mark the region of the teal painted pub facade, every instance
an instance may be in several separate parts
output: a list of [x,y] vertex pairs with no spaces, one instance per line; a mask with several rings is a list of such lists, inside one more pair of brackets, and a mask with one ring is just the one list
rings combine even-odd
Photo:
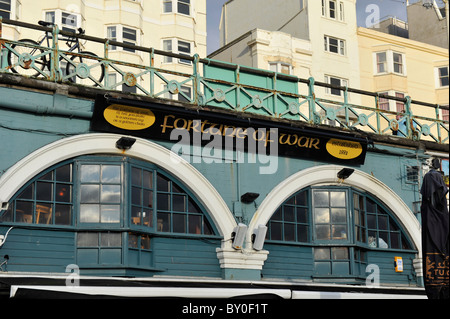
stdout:
[[[400,114],[385,114],[376,106],[371,108],[349,104],[352,94],[373,94],[342,87],[332,88],[342,92],[343,99],[332,101],[315,96],[314,85],[332,85],[195,57],[171,55],[193,65],[192,75],[166,71],[150,66],[134,66],[139,72],[122,72],[127,93],[119,91],[105,79],[105,84],[89,76],[90,68],[131,68],[123,62],[100,58],[92,67],[82,62],[83,72],[74,83],[60,81],[57,72],[38,71],[38,59],[56,54],[70,62],[64,52],[54,48],[36,55],[16,53],[14,41],[5,40],[0,75],[0,277],[2,296],[13,296],[27,289],[66,292],[74,277],[99,290],[100,294],[152,296],[192,296],[217,297],[241,295],[270,294],[285,298],[309,298],[355,296],[424,297],[420,225],[420,183],[430,158],[448,159],[448,121],[437,119],[414,116],[414,106],[409,98],[401,99],[407,112]],[[16,69],[27,59],[38,75],[26,76],[10,73],[8,52],[19,56]],[[391,130],[399,126],[395,116],[403,117],[405,124],[394,136]],[[138,47],[142,51],[153,55],[164,53]],[[305,84],[308,94],[298,93]],[[86,80],[93,80],[95,85],[85,86]],[[155,82],[164,82],[160,91]]]
[[[118,148],[116,143],[124,134],[92,131],[91,126],[95,100],[89,90],[81,96],[17,86],[1,85],[1,138],[4,150],[1,154],[2,207],[0,234],[8,234],[1,247],[2,277],[24,273],[38,275],[66,274],[69,265],[77,265],[81,276],[125,277],[178,278],[268,282],[337,284],[363,287],[372,273],[370,265],[375,265],[381,286],[421,289],[422,281],[419,221],[413,213],[413,203],[420,200],[417,180],[410,179],[410,168],[423,165],[427,157],[419,142],[404,143],[399,137],[391,142],[374,142],[367,151],[364,164],[345,165],[279,155],[274,174],[261,174],[262,162],[249,161],[251,154],[244,161],[228,160],[218,152],[203,152],[200,159],[194,160],[195,149],[189,145],[174,150],[175,142],[139,137],[128,151]],[[263,250],[253,250],[251,231],[260,225],[268,226]],[[232,248],[232,234],[238,224],[249,225],[243,249]],[[339,179],[336,174],[343,168],[353,168],[355,172],[346,179]],[[249,192],[260,194],[254,202],[244,203],[240,196]],[[141,106],[164,105],[164,101],[139,99]],[[403,259],[403,272],[397,272],[394,264],[396,256]],[[167,107],[184,109],[183,105],[171,102]],[[134,99],[124,94],[122,101]],[[181,154],[186,150],[193,152],[188,156]]]

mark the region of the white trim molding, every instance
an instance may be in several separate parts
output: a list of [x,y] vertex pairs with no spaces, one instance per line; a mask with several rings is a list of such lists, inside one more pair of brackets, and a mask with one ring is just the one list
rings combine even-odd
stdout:
[[[283,202],[298,191],[309,186],[324,184],[331,185],[336,185],[340,183],[337,177],[337,173],[344,167],[333,165],[322,165],[313,167],[297,172],[277,185],[265,198],[254,215],[249,225],[246,241],[247,247],[251,247],[251,235],[258,225],[266,225],[271,217]],[[392,211],[403,226],[413,242],[413,244],[421,257],[421,232],[420,223],[402,199],[391,189],[385,184],[371,175],[356,169],[353,174],[342,183],[346,186],[353,186],[368,191],[380,200]]]
[[119,150],[115,147],[116,141],[123,135],[107,134],[86,134],[62,139],[40,148],[27,156],[8,169],[0,178],[0,209],[6,209],[9,201],[21,187],[40,172],[62,161],[79,156],[93,154],[125,155],[150,162],[164,169],[186,184],[204,206],[216,225],[221,236],[228,238],[237,224],[231,212],[221,196],[214,187],[199,171],[178,155],[159,145],[144,139],[137,138],[132,148],[126,151]]

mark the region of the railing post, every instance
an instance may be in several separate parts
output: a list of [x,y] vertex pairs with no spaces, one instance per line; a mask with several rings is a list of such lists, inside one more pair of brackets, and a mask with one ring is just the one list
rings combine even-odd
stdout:
[[309,121],[312,123],[319,124],[317,118],[316,120],[315,103],[315,98],[314,85],[315,81],[313,77],[311,77],[308,79],[309,81],[308,85],[309,89],[308,101],[309,105]]
[[345,116],[346,126],[349,127],[350,119],[349,121],[348,106],[348,83],[345,87],[344,94],[344,100]]
[[51,80],[55,81],[59,81],[61,80],[61,76],[59,66],[59,29],[56,23],[53,27],[52,34],[53,39],[52,44],[52,50],[50,67],[51,69]]
[[154,64],[155,54],[153,46],[151,49],[150,56],[150,96],[153,97],[154,97],[154,87],[155,77]]
[[[6,68],[7,64],[7,57],[6,59],[7,52],[6,48],[0,43],[0,70]],[[2,38],[2,26],[3,28],[2,20],[3,20],[1,16],[0,17],[0,38]]]
[[375,97],[376,119],[377,125],[377,134],[382,134],[381,123],[381,116],[380,112],[381,112],[379,108],[379,97],[377,94]]
[[[107,62],[103,65],[105,65],[105,71],[104,80],[104,84],[106,89],[111,89],[110,86],[109,75],[108,77],[109,71],[109,63]],[[106,39],[106,40],[104,44],[104,58],[107,59],[108,59],[109,55],[109,39]]]
[[405,120],[407,135],[409,138],[413,138],[414,137],[413,134],[414,129],[413,124],[413,116],[411,108],[411,100],[410,96],[406,96],[405,109],[405,115],[406,119]]
[[198,105],[202,105],[204,104],[204,100],[203,95],[200,90],[201,76],[199,70],[199,61],[200,59],[198,54],[194,54],[193,68],[194,84],[194,100],[193,98],[194,103]]

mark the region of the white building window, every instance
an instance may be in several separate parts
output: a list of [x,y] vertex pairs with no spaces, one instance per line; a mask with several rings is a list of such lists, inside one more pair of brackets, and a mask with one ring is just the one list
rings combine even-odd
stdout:
[[[177,39],[166,39],[164,40],[163,41],[163,50],[166,51],[185,55],[190,56],[191,54],[191,43]],[[168,56],[164,57],[164,63],[172,63],[174,58],[170,57],[166,57]],[[187,64],[191,64],[191,61],[187,59],[179,59],[178,62],[180,63]]]
[[[123,42],[124,44],[135,45],[139,45],[139,34],[137,30],[132,28],[120,25],[116,25],[112,26],[107,26],[107,38],[114,41]],[[112,45],[108,48],[111,50],[121,50],[134,53],[137,52],[133,49],[129,48],[123,48]]]
[[[164,93],[164,97],[168,99],[177,100],[181,102],[185,102],[187,103],[191,102],[192,96],[192,88],[188,86],[183,85],[181,86],[180,87],[180,92],[176,94],[173,94],[169,92]],[[164,90],[167,90],[167,85],[164,85]]]
[[445,67],[438,67],[437,70],[437,86],[438,88],[443,87],[448,87],[449,85],[449,67],[447,66],[443,66]]
[[403,58],[402,54],[393,52],[393,61],[394,73],[403,74]]
[[289,74],[287,75],[291,74],[291,65],[287,63],[279,62],[270,62],[269,65],[270,71],[276,72],[278,73]]
[[178,13],[186,15],[191,15],[191,1],[189,0],[163,0],[163,12],[166,13]]
[[374,53],[374,74],[383,74],[392,73],[402,75],[406,75],[406,63],[405,54],[388,50],[386,51],[378,52]]
[[[346,79],[326,75],[325,78],[325,82],[331,85],[336,86],[340,86],[344,87],[348,86],[348,80]],[[326,88],[326,93],[329,94],[337,96],[343,96],[344,94],[342,90],[335,88]]]
[[376,53],[377,72],[378,73],[386,73],[387,71],[387,61],[386,52],[378,52],[380,53]]
[[11,15],[11,0],[0,0],[0,17],[2,17],[4,19],[10,19]]
[[322,0],[322,16],[331,19],[342,21],[344,21],[344,3],[340,1],[334,0]]
[[[405,106],[404,102],[386,98],[379,97],[378,102],[378,108],[382,110],[391,111],[400,113],[404,111],[405,110]],[[399,92],[392,90],[384,92],[379,92],[380,95],[394,96],[398,98],[405,98],[406,94],[407,93],[401,92]]]
[[45,17],[44,18],[46,22],[50,22],[56,24],[61,30],[71,32],[76,32],[81,26],[81,15],[77,13],[70,12],[66,12],[58,9],[53,11],[47,11],[44,13]]
[[345,55],[345,40],[327,36],[324,36],[324,48],[326,52],[336,53],[337,54],[341,55]]

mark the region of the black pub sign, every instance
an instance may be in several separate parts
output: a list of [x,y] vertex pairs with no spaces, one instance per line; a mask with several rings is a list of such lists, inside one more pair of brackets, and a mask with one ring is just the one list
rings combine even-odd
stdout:
[[91,122],[91,130],[129,135],[149,139],[162,140],[195,145],[221,147],[225,150],[239,150],[247,152],[257,152],[269,155],[274,155],[315,160],[330,163],[339,163],[349,165],[359,165],[364,164],[367,148],[367,140],[350,134],[331,132],[325,130],[310,128],[300,128],[269,120],[240,118],[233,114],[222,113],[205,110],[190,110],[175,106],[128,99],[116,99],[98,95],[95,102],[94,113]]

